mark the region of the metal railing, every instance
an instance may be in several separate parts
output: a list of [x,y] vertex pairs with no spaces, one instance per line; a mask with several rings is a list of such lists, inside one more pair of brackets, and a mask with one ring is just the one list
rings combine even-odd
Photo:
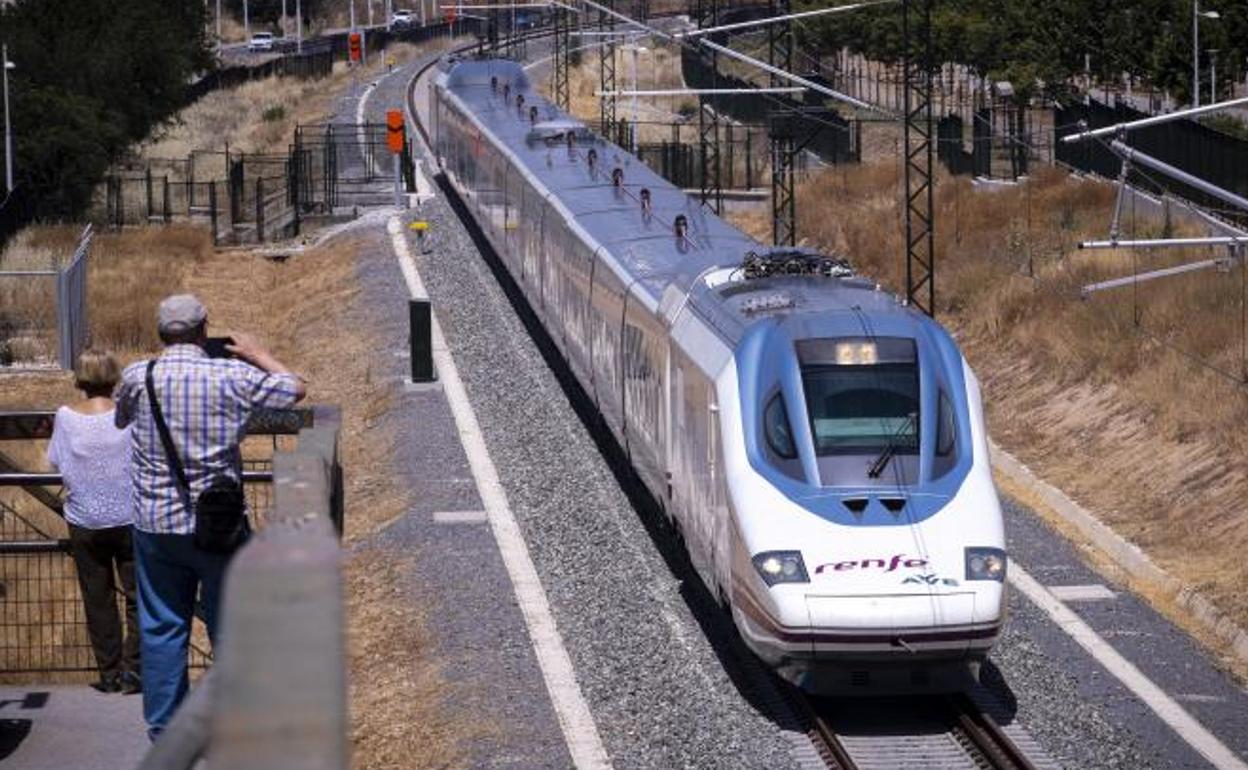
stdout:
[[139,770],[188,770],[205,758],[209,768],[347,768],[348,754],[343,585],[339,541],[343,508],[342,477],[338,454],[340,416],[335,408],[316,408],[313,426],[300,431],[295,451],[276,453],[273,460],[274,505],[266,529],[255,536],[234,558],[226,578],[222,618],[222,644],[213,667],[180,708],[164,734],[143,759]]
[[[52,431],[54,413],[47,411],[0,412],[0,489],[22,490],[0,498],[0,586],[5,598],[0,603],[0,674],[45,677],[95,671],[95,663],[87,636],[81,598],[69,548],[67,526],[62,515],[60,495],[52,490],[62,484],[59,474],[30,471],[6,445],[48,439]],[[244,485],[254,528],[260,532],[267,528],[274,505],[272,491],[273,465],[269,457],[244,461]],[[275,452],[281,436],[304,440],[300,431],[313,425],[316,419],[311,409],[258,412],[248,426],[248,437],[271,436]],[[201,628],[192,638],[191,665],[204,668],[212,659]],[[341,528],[341,506],[337,506],[334,524]],[[329,422],[336,425],[336,418],[331,412]]]

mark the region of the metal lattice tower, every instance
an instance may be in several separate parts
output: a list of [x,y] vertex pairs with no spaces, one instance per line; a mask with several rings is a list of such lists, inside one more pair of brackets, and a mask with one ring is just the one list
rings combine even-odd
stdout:
[[571,53],[571,27],[572,23],[571,12],[557,6],[552,7],[554,29],[553,60],[552,74],[553,80],[552,90],[555,104],[566,113],[570,109],[569,86],[569,69]]
[[[722,210],[721,159],[719,137],[718,115],[704,97],[700,97],[699,122],[699,143],[702,172],[700,195],[700,203],[718,215]],[[718,0],[698,0],[695,13],[698,27],[714,26],[718,17]],[[710,56],[712,73],[718,74],[718,56],[712,52]],[[717,86],[717,76],[712,80],[712,86]]]
[[906,237],[906,281],[908,302],[931,317],[935,312],[935,265],[933,188],[933,128],[931,104],[933,56],[931,34],[931,0],[903,0],[904,103],[905,117],[904,136],[905,154],[904,181],[906,193],[905,227]]
[[[773,231],[773,243],[778,246],[796,246],[796,229],[795,162],[799,149],[796,145],[795,128],[797,111],[789,98],[783,97],[786,108],[772,111],[768,129],[771,154],[771,191]],[[793,46],[791,23],[785,22],[768,26],[768,64],[788,72],[792,71]],[[788,13],[789,0],[770,0],[770,16],[780,16]],[[770,81],[771,86],[778,87],[790,85],[782,78],[772,74]]]
[[487,11],[487,37],[486,46],[490,56],[499,56],[501,52],[500,47],[499,19],[496,10],[492,9]]
[[[607,36],[599,47],[600,67],[600,88],[604,95],[600,99],[600,123],[602,132],[610,141],[617,141],[617,114],[615,45],[613,37]],[[615,18],[605,11],[599,11],[599,27],[602,32],[609,33],[615,29]],[[613,8],[613,0],[603,0],[602,5],[607,8]]]
[[790,125],[794,117],[792,112],[777,110],[770,113],[769,136],[772,169],[771,184],[773,243],[778,246],[796,246],[796,206],[794,161],[795,157],[794,140]]

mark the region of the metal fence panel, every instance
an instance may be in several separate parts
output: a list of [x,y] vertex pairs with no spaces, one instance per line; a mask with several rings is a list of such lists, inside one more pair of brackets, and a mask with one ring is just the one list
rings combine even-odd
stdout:
[[[1248,141],[1223,133],[1192,120],[1183,119],[1131,131],[1124,141],[1131,146],[1164,162],[1241,196],[1248,196]],[[1104,143],[1089,140],[1069,145],[1059,141],[1062,136],[1078,132],[1082,120],[1091,130],[1143,118],[1148,116],[1123,104],[1112,106],[1090,99],[1087,104],[1075,104],[1057,109],[1056,119],[1057,129],[1056,160],[1070,167],[1112,179],[1120,173],[1121,161]],[[1158,174],[1143,173],[1135,167],[1129,180],[1132,185],[1152,193],[1168,192],[1180,196],[1241,225],[1248,224],[1248,213],[1227,209],[1222,201],[1202,191]]]
[[92,236],[92,228],[89,223],[81,234],[78,246],[68,263],[59,270],[57,278],[57,304],[59,351],[59,362],[62,369],[72,370],[80,353],[86,346],[89,332],[87,310],[87,256]]

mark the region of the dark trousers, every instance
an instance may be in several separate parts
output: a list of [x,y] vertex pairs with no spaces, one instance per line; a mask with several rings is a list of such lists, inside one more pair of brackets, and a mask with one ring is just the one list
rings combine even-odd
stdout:
[[[70,524],[70,548],[75,563],[86,616],[88,633],[102,678],[113,678],[125,671],[140,672],[139,631],[135,586],[134,553],[130,526],[99,529],[89,529]],[[126,630],[124,637],[118,610],[117,593],[118,579],[124,596]]]

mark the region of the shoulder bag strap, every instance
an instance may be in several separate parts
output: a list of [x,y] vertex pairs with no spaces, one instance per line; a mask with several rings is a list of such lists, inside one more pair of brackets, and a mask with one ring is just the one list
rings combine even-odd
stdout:
[[176,477],[182,488],[189,494],[190,485],[172,439],[170,432],[155,394],[153,372],[156,363],[155,359],[148,361],[146,369],[146,387],[149,403],[167,458]]

